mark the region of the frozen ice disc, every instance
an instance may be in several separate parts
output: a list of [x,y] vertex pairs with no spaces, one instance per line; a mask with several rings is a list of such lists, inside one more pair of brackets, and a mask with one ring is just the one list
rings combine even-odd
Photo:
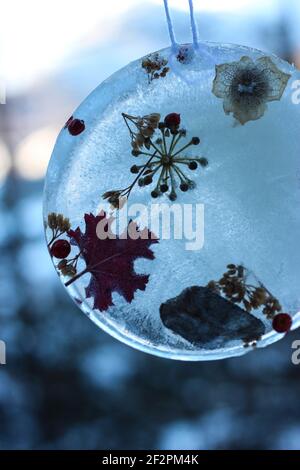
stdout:
[[280,339],[289,327],[283,319],[275,332],[273,320],[278,314],[287,313],[293,318],[293,328],[299,327],[300,223],[300,169],[299,165],[300,135],[300,111],[297,93],[300,75],[294,67],[276,57],[243,46],[203,43],[195,54],[191,45],[182,46],[175,54],[169,48],[149,55],[128,65],[101,84],[79,107],[60,133],[49,165],[45,187],[44,210],[47,243],[57,271],[72,298],[97,325],[118,339],[138,349],[161,356],[183,360],[208,360],[240,355],[256,346],[263,347]]

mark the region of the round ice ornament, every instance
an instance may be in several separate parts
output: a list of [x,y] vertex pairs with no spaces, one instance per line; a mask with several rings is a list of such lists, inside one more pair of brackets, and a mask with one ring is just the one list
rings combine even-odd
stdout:
[[60,133],[48,168],[44,200],[44,217],[48,247],[58,274],[71,296],[85,313],[100,327],[125,343],[149,353],[180,360],[208,360],[240,355],[256,347],[263,347],[277,341],[288,331],[299,326],[300,296],[298,286],[300,270],[299,161],[300,109],[295,98],[295,86],[300,75],[294,67],[272,55],[241,46],[197,42],[197,45],[173,46],[135,61],[116,73],[97,88],[74,113]]

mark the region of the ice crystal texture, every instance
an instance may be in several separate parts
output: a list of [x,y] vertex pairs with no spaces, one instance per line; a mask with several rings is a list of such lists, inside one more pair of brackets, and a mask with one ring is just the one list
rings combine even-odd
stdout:
[[[246,47],[204,43],[188,63],[180,63],[168,48],[159,52],[160,56],[168,61],[169,72],[164,76],[150,80],[142,64],[143,59],[137,60],[116,73],[97,88],[74,113],[74,117],[84,121],[85,131],[74,137],[65,127],[60,133],[49,166],[45,190],[44,214],[57,213],[69,218],[72,229],[79,227],[84,231],[84,215],[88,213],[98,214],[106,191],[127,187],[131,181],[130,166],[145,162],[141,157],[133,158],[127,129],[122,118],[122,112],[137,117],[159,112],[162,118],[170,113],[179,113],[188,137],[199,136],[202,144],[192,149],[192,155],[205,157],[209,163],[205,170],[191,172],[197,187],[188,192],[178,192],[177,204],[205,204],[205,237],[203,249],[195,251],[186,250],[186,240],[161,240],[152,247],[154,259],[137,258],[134,263],[135,273],[150,276],[145,290],[137,290],[131,303],[116,291],[112,293],[113,305],[104,312],[93,308],[93,299],[85,297],[85,292],[90,280],[90,274],[81,277],[68,288],[70,294],[89,317],[100,327],[122,341],[147,352],[176,359],[189,360],[219,359],[242,354],[252,348],[244,348],[243,339],[220,340],[213,335],[210,342],[192,342],[165,327],[160,316],[160,306],[192,286],[206,286],[210,281],[220,279],[229,263],[244,264],[280,302],[283,311],[292,314],[295,327],[299,325],[300,296],[299,285],[300,263],[300,159],[300,106],[293,103],[293,82],[300,79],[300,73],[292,66],[274,56],[270,58],[278,69],[291,76],[280,100],[267,103],[267,109],[261,118],[242,125],[224,112],[222,100],[212,93],[217,65],[237,62],[246,56],[255,61],[267,54]],[[137,184],[130,196],[130,204],[172,203],[164,194],[157,200],[150,199],[151,187],[141,188]],[[265,332],[257,347],[263,347],[281,338],[272,328],[272,323],[258,310],[250,312],[265,324]],[[79,260],[79,269],[85,269],[84,260]],[[143,221],[136,217],[136,221],[143,228]]]

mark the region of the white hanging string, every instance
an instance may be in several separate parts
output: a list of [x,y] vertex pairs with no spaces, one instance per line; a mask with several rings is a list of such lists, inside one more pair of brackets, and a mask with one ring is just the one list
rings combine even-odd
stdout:
[[171,18],[169,9],[168,0],[164,0],[165,11],[166,15],[167,22],[169,33],[170,38],[173,51],[177,49],[177,43],[175,37],[174,30]]
[[190,16],[191,21],[191,25],[193,40],[193,44],[195,49],[197,49],[199,48],[198,37],[198,31],[197,26],[195,20],[194,11],[193,0],[189,0]]
[[[166,15],[167,22],[172,48],[174,50],[176,50],[178,46],[175,36],[172,20],[170,15],[169,6],[168,0],[164,0],[165,11]],[[193,0],[188,0],[189,4],[190,12],[191,25],[193,40],[193,45],[195,50],[199,49],[198,36],[198,31],[197,26],[195,20],[194,11]]]
[[[179,48],[180,47],[176,40],[172,20],[170,15],[169,6],[169,0],[164,0],[165,11],[171,44],[171,53],[169,57],[169,64],[173,72],[178,76],[184,81],[188,83],[192,84],[194,79],[185,74],[177,59],[177,56]],[[189,4],[190,14],[191,27],[193,39],[193,49],[196,55],[201,55],[202,60],[208,60],[211,64],[215,64],[215,60],[212,54],[207,50],[207,46],[203,43],[199,43],[198,38],[198,29],[195,21],[193,0],[188,0]]]

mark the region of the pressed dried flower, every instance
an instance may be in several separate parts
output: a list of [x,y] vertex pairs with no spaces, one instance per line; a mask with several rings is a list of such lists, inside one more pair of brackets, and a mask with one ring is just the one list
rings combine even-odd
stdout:
[[[104,193],[102,197],[110,202],[115,209],[121,208],[120,201],[123,198],[128,198],[133,188],[136,184],[141,188],[148,186],[156,179],[156,185],[155,189],[151,191],[152,198],[156,198],[166,193],[171,201],[175,201],[177,197],[176,189],[178,185],[183,193],[195,187],[195,183],[185,175],[185,169],[194,171],[198,168],[198,164],[204,168],[208,165],[207,159],[203,157],[190,157],[185,155],[185,151],[190,147],[199,145],[201,140],[197,137],[192,137],[189,141],[182,145],[182,139],[186,138],[186,129],[180,129],[181,119],[180,114],[176,113],[170,113],[160,122],[161,115],[158,113],[154,113],[141,117],[132,116],[124,113],[122,115],[129,132],[131,140],[131,145],[133,149],[131,153],[134,157],[147,156],[149,160],[139,165],[134,165],[130,167],[130,172],[136,175],[133,182],[127,187],[121,190],[111,190]],[[156,131],[161,133],[158,138]]]
[[52,213],[48,214],[48,225],[50,229],[56,229],[57,227],[57,217],[55,213]]
[[282,308],[279,302],[262,283],[258,281],[258,286],[249,283],[248,278],[252,273],[243,266],[239,265],[230,264],[227,266],[227,270],[219,281],[210,281],[207,286],[210,289],[218,293],[222,293],[229,300],[234,303],[242,303],[246,311],[250,312],[253,310],[263,307],[263,313],[269,318],[273,318],[277,313],[281,312]]
[[148,81],[150,84],[153,80],[165,77],[169,71],[169,67],[167,67],[168,61],[168,60],[161,57],[159,53],[154,53],[143,59],[142,63],[142,67],[146,72],[148,75]]
[[276,101],[280,100],[284,92],[291,75],[283,72],[277,67],[270,57],[265,56],[260,58],[255,61],[247,56],[243,56],[239,62],[226,63],[216,66],[216,76],[213,83],[213,93],[219,98],[223,99],[223,107],[226,114],[232,113],[235,118],[243,125],[249,121],[253,121],[262,117],[267,109],[267,102]]
[[182,45],[180,48],[176,57],[179,63],[180,62],[182,64],[188,64],[192,61],[194,54],[194,49],[191,45],[187,44],[188,45]]
[[[254,310],[261,308],[263,313],[268,319],[272,320],[273,329],[278,332],[288,332],[292,324],[292,319],[290,315],[282,312],[282,308],[279,302],[271,293],[256,277],[256,276],[242,265],[228,264],[227,270],[219,281],[210,281],[206,287],[217,294],[222,295],[228,300],[235,304],[241,304],[248,313]],[[244,347],[256,347],[256,341],[245,341]],[[248,279],[252,275],[258,285],[251,284]]]
[[62,214],[51,213],[49,214],[48,215],[47,222],[47,226],[53,231],[61,232],[61,234],[67,232],[70,228],[70,223],[69,219],[64,217]]

